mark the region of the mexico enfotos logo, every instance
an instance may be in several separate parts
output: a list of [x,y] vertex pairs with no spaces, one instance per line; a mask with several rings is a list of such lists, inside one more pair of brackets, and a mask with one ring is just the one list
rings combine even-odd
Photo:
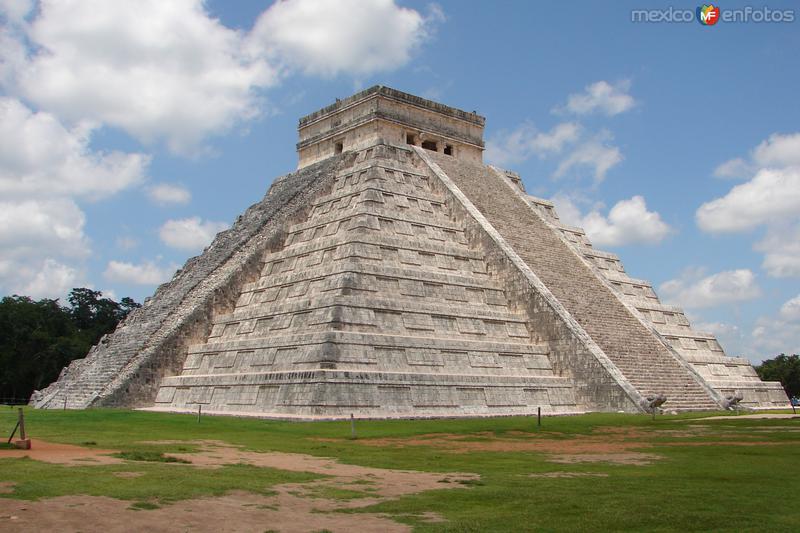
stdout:
[[746,7],[723,10],[719,5],[711,4],[702,4],[694,10],[688,9],[678,9],[671,7],[660,9],[639,9],[631,11],[631,22],[638,23],[687,23],[696,22],[704,26],[713,26],[719,22],[726,23],[790,23],[795,21],[795,9],[786,9],[780,10],[772,9],[766,6],[758,7],[746,6]]

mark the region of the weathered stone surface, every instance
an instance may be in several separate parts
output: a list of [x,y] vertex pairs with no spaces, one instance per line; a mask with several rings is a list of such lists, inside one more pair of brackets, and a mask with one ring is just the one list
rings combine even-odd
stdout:
[[739,391],[744,405],[777,405],[782,401],[774,384],[761,383],[745,360],[725,357],[714,337],[692,331],[681,310],[661,304],[648,283],[628,277],[616,255],[594,250],[582,230],[561,225],[551,203],[525,196],[520,176],[481,164],[483,117],[378,86],[301,119],[301,170],[276,180],[264,200],[250,208],[199,257],[190,259],[181,271],[84,358],[71,364],[55,383],[31,399],[39,407],[131,406],[162,410],[303,418],[471,416],[542,413],[559,414],[594,410],[635,412],[648,409],[648,397],[667,396],[666,409],[716,409]]

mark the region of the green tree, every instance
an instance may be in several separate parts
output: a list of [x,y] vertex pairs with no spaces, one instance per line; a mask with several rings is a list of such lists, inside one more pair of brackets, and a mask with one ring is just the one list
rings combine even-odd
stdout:
[[789,396],[800,396],[800,356],[796,354],[789,356],[781,354],[774,358],[763,361],[761,365],[756,366],[755,369],[761,379],[771,381],[779,381]]
[[75,288],[68,297],[70,307],[61,306],[57,300],[45,299],[35,301],[25,296],[8,296],[0,299],[0,398],[27,399],[34,390],[43,388],[56,379],[63,368],[73,360],[85,356],[89,349],[105,334],[114,330],[119,322],[140,304],[127,297],[119,303],[103,297],[99,291],[83,288]]

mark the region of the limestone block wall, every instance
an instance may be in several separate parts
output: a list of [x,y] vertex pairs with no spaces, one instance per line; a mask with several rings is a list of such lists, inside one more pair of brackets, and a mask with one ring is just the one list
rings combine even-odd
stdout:
[[[503,281],[510,306],[529,317],[534,341],[545,344],[549,350],[549,358],[556,375],[568,378],[573,384],[577,405],[586,410],[639,412],[643,397],[628,381],[620,371],[598,348],[590,338],[528,267],[504,238],[483,215],[450,177],[453,169],[468,163],[417,149],[418,154],[438,180],[439,185],[458,207],[454,215],[465,224],[470,241],[477,243],[484,252],[491,270]],[[473,165],[469,165],[470,173],[477,168]],[[486,183],[487,189],[497,185]]]
[[423,156],[436,162],[509,244],[522,260],[595,344],[599,354],[604,354],[640,395],[665,394],[670,398],[670,409],[714,409],[721,404],[721,396],[701,378],[693,368],[661,341],[648,326],[617,297],[604,279],[597,276],[560,233],[554,230],[529,203],[517,184],[508,180],[506,175],[496,169],[427,152]]
[[351,164],[347,157],[336,157],[277,179],[263,200],[249,208],[228,230],[220,233],[202,255],[191,259],[139,309],[130,314],[115,332],[103,338],[84,359],[76,360],[64,370],[58,380],[45,389],[34,393],[30,404],[43,408],[84,408],[94,405],[119,406],[141,406],[153,404],[161,377],[180,372],[188,347],[206,337],[211,329],[210,320],[214,313],[233,308],[242,285],[257,276],[260,269],[259,259],[263,251],[281,241],[284,224],[301,215],[308,205],[308,200],[320,190],[330,187],[337,166]]
[[527,315],[509,307],[505,280],[488,267],[482,243],[467,238],[467,230],[456,206],[409,147],[379,145],[356,152],[354,166],[340,168],[330,190],[319,191],[310,201],[306,217],[286,226],[284,241],[262,254],[260,275],[242,286],[234,310],[215,314],[207,339],[189,347],[180,375],[162,379],[154,410],[192,411],[202,404],[204,412],[286,417],[333,418],[350,416],[395,417],[530,414],[540,407],[545,414],[580,412],[571,379],[554,374],[548,345],[539,341]]
[[[630,277],[626,272],[623,263],[616,254],[595,249],[583,229],[562,224],[552,202],[528,195],[530,203],[556,231],[560,232],[581,256],[592,266],[596,273],[606,279],[619,297],[648,324],[712,387],[723,396],[729,396],[739,392],[744,396],[743,404],[751,407],[766,408],[785,408],[788,400],[779,382],[762,382],[747,358],[727,356],[713,334],[693,329],[683,310],[679,307],[661,303],[650,282]],[[521,182],[511,179],[521,187]]]

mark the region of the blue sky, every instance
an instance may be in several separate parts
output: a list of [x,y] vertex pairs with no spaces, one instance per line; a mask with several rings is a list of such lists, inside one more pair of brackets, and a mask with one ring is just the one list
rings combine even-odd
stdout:
[[[0,0],[2,23],[0,38],[0,133],[0,293],[59,298],[75,286],[91,286],[114,297],[131,296],[140,301],[268,190],[271,180],[294,169],[297,118],[372,84],[384,84],[486,116],[487,161],[520,172],[530,193],[554,200],[564,220],[585,227],[598,248],[618,252],[631,276],[650,280],[663,300],[684,306],[696,327],[717,333],[729,354],[743,354],[755,361],[783,352],[800,353],[800,108],[798,104],[800,23],[633,23],[630,10],[642,8],[641,2],[440,2],[343,0],[233,1],[42,2]],[[800,12],[793,2],[752,2],[753,9]],[[647,8],[695,9],[698,4],[653,2]],[[749,4],[729,2],[719,7],[731,11]]]

